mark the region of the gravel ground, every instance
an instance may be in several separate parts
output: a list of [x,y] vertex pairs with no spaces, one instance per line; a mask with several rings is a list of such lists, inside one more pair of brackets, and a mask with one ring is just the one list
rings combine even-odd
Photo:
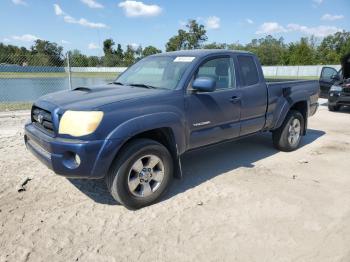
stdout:
[[324,103],[316,115],[310,119],[308,136],[304,137],[301,148],[291,154],[273,150],[270,133],[187,154],[184,160],[185,179],[175,180],[168,194],[158,204],[136,211],[130,211],[116,204],[109,195],[103,181],[69,180],[54,174],[33,157],[25,148],[23,142],[23,126],[28,117],[28,113],[0,113],[0,261],[241,261],[350,261],[350,108],[338,113],[329,112]]

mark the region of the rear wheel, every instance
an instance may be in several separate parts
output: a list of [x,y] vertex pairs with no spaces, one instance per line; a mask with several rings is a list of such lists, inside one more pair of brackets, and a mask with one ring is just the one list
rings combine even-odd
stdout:
[[338,105],[328,105],[329,112],[330,111],[339,111],[340,110],[340,106]]
[[299,111],[291,110],[288,114],[286,118],[281,127],[274,131],[273,132],[273,143],[276,148],[282,151],[288,152],[297,149],[300,143],[302,135],[304,131],[304,119],[302,115]]
[[116,159],[111,168],[109,173],[106,178],[106,183],[109,190],[114,199],[128,208],[133,209],[137,209],[154,203],[164,192],[168,187],[173,175],[173,165],[172,158],[166,147],[155,141],[148,139],[136,139],[127,145]]

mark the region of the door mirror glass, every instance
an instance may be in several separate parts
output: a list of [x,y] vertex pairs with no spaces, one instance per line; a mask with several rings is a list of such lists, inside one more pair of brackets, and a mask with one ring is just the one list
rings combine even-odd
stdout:
[[215,91],[216,86],[216,82],[213,78],[209,77],[198,77],[193,81],[192,88],[197,91],[202,92],[211,92]]

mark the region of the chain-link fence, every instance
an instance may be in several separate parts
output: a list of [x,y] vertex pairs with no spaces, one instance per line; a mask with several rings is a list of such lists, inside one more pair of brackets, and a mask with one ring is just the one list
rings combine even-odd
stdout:
[[[19,108],[28,108],[33,101],[46,94],[58,91],[65,90],[81,86],[91,86],[103,84],[112,81],[121,72],[126,68],[112,67],[103,67],[97,62],[94,67],[85,67],[78,58],[70,58],[68,53],[64,55],[49,55],[43,54],[17,55],[0,53],[0,110],[14,109]],[[81,63],[83,67],[78,67]]]
[[[41,96],[53,92],[74,88],[80,86],[91,86],[103,84],[111,81],[117,77],[117,75],[124,71],[127,67],[105,67],[106,64],[104,58],[94,57],[93,63],[89,63],[81,57],[77,55],[70,57],[68,53],[64,55],[51,55],[30,53],[29,55],[8,55],[0,52],[0,110],[23,108],[28,108],[32,102]],[[270,78],[289,78],[293,79],[302,78],[317,79],[323,66],[320,65],[316,66],[263,66],[265,77]],[[332,66],[338,69],[341,66]]]

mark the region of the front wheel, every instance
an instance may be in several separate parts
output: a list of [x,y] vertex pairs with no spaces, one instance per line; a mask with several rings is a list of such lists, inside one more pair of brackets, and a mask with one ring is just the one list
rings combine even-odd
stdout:
[[339,111],[340,110],[340,106],[338,105],[328,105],[329,112],[330,111]]
[[155,141],[148,139],[137,139],[127,144],[124,148],[113,164],[106,178],[106,184],[111,194],[116,201],[131,209],[137,209],[154,203],[164,192],[168,187],[173,176],[173,163],[171,155],[165,146]]
[[273,143],[276,148],[282,151],[289,152],[297,149],[300,143],[302,135],[304,131],[304,120],[303,116],[299,111],[291,110],[288,114],[286,118],[281,127],[274,131],[273,132]]

